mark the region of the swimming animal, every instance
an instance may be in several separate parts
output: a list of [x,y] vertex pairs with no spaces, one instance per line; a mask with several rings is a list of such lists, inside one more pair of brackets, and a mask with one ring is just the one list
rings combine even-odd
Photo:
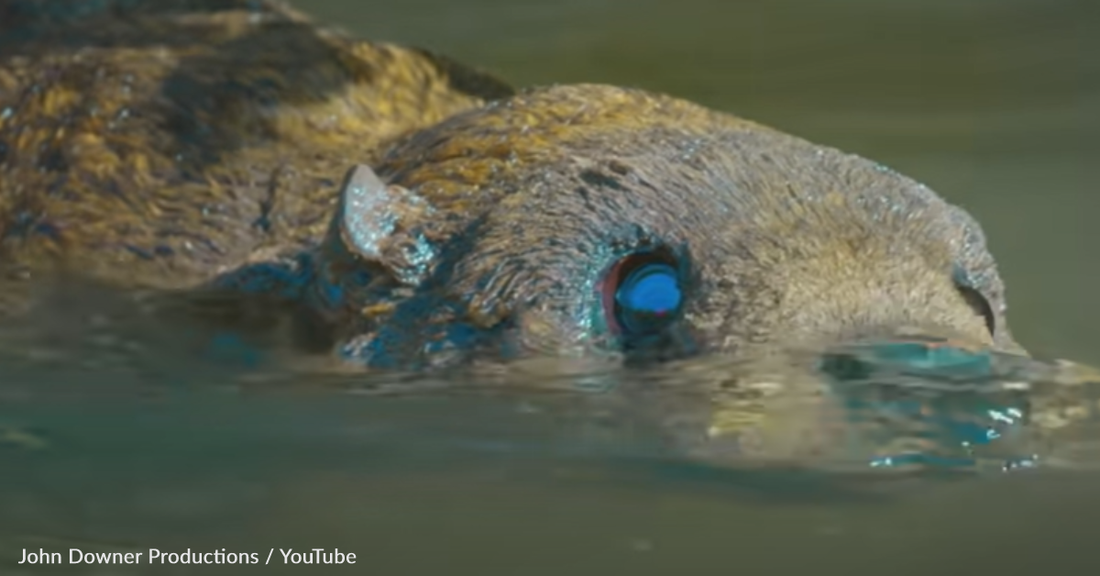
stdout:
[[[352,39],[276,2],[235,0],[81,3],[24,0],[0,6],[0,257],[10,301],[28,300],[38,279],[75,276],[115,287],[173,294],[234,294],[295,307],[317,343],[350,364],[378,369],[448,368],[480,359],[607,358],[642,364],[715,354],[732,359],[767,358],[782,350],[864,345],[911,368],[982,365],[985,353],[1023,353],[1008,325],[1004,285],[975,218],[918,182],[873,161],[670,96],[608,85],[563,85],[517,90],[491,75],[427,51]],[[741,386],[757,399],[765,388]]]

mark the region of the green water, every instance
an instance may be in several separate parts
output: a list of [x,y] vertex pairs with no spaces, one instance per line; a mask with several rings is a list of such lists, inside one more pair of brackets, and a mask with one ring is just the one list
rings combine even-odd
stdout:
[[1025,344],[1094,363],[1100,359],[1100,309],[1089,300],[1100,289],[1100,270],[1093,253],[1100,237],[1095,221],[1100,181],[1100,34],[1100,7],[1089,0],[861,0],[808,1],[642,0],[559,1],[473,0],[412,0],[391,6],[324,0],[296,3],[319,17],[363,36],[422,45],[480,65],[520,85],[580,82],[599,82],[635,86],[675,94],[883,162],[923,182],[980,217],[1007,282],[1012,325]]
[[[809,481],[707,476],[649,465],[645,438],[612,434],[598,442],[515,402],[432,399],[380,401],[352,395],[290,393],[243,396],[223,387],[239,375],[237,366],[205,366],[159,326],[86,327],[46,318],[0,335],[38,343],[0,367],[0,574],[218,574],[222,573],[501,574],[802,574],[815,570],[852,574],[1085,574],[1095,558],[1094,529],[1100,518],[1100,478],[1091,473],[1034,473],[849,494]],[[632,85],[676,94],[887,163],[969,209],[983,222],[1009,288],[1010,318],[1020,342],[1035,350],[1100,365],[1100,265],[1097,261],[1100,102],[1100,7],[1093,0],[770,0],[766,2],[619,0],[410,0],[392,3],[316,0],[296,4],[359,35],[425,46],[483,66],[518,84],[589,81]],[[262,564],[271,548],[335,548],[358,555],[354,566],[285,566],[277,549],[268,566],[17,566],[24,549],[62,552],[75,547],[86,551],[255,552]]]

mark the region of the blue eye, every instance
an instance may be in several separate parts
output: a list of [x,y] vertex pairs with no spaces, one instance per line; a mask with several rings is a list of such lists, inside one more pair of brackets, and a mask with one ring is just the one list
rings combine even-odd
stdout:
[[666,264],[646,264],[630,273],[620,285],[616,293],[616,301],[619,306],[630,312],[657,315],[664,315],[676,309],[680,303],[681,297],[676,270]]
[[610,326],[615,332],[629,336],[642,336],[657,333],[675,318],[683,300],[679,270],[659,254],[646,252],[628,256],[619,261],[610,271],[604,282],[604,304]]

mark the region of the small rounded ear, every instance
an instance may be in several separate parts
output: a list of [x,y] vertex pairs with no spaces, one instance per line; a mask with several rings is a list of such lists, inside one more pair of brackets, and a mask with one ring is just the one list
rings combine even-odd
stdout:
[[357,165],[348,172],[341,189],[336,217],[341,240],[348,251],[372,266],[380,269],[402,284],[413,285],[420,283],[436,256],[435,249],[423,234],[422,226],[434,213],[433,207],[425,200],[403,187],[385,185],[369,166]]

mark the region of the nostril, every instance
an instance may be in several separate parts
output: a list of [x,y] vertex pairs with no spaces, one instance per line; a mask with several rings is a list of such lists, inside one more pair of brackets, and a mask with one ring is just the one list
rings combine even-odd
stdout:
[[957,289],[962,297],[975,313],[983,319],[986,328],[991,336],[996,335],[996,316],[988,300],[982,293],[975,289],[959,283]]

